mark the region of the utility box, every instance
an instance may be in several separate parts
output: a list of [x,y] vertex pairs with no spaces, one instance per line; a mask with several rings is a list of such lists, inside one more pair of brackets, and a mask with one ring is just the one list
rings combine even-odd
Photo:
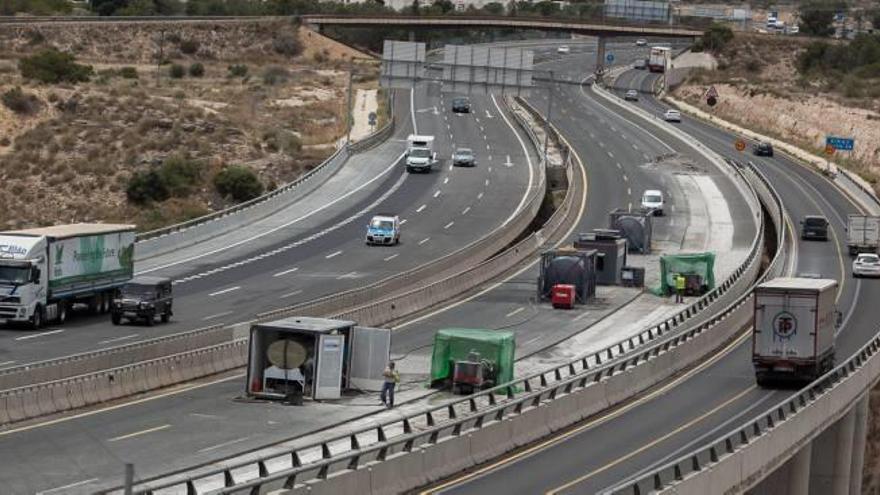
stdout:
[[516,344],[514,332],[483,329],[449,328],[440,330],[435,334],[431,365],[431,386],[436,388],[443,387],[451,387],[454,392],[469,393],[482,388],[487,388],[512,381],[513,377]]
[[571,249],[556,249],[546,251],[542,254],[537,288],[538,294],[538,300],[547,300],[552,297],[553,287],[559,284],[569,284],[575,286],[575,297],[577,303],[584,304],[591,298],[595,296],[596,288],[596,261],[599,254],[594,250],[587,251]]
[[621,285],[625,287],[634,287],[639,288],[644,287],[645,271],[644,267],[630,267],[624,266],[621,271]]
[[351,321],[306,317],[291,317],[270,322],[255,324],[251,326],[246,388],[246,394],[251,397],[280,399],[292,396],[301,396],[316,399],[338,399],[344,389],[379,391],[383,381],[382,373],[389,360],[390,352],[390,330],[360,327]]
[[598,254],[596,262],[596,280],[599,285],[621,285],[621,269],[626,265],[627,243],[618,230],[602,229],[597,229],[591,232],[579,234],[578,238],[574,243],[574,248],[586,250],[596,250]]
[[559,309],[572,309],[574,306],[576,297],[575,295],[576,289],[574,285],[568,284],[558,284],[553,286],[552,290],[551,301],[553,307]]
[[620,232],[622,237],[626,239],[629,252],[645,254],[650,253],[651,249],[652,235],[652,215],[648,212],[643,210],[629,211],[617,208],[609,213],[609,228]]

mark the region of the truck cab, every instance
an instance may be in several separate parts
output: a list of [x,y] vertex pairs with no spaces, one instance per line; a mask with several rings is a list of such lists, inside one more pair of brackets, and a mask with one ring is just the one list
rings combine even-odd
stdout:
[[44,315],[38,310],[43,302],[47,277],[46,256],[42,254],[45,250],[45,240],[39,238],[25,239],[12,244],[4,236],[0,236],[0,324],[30,324],[36,327],[41,326]]
[[417,171],[424,172],[430,172],[436,160],[436,153],[433,148],[434,136],[409,135],[407,141],[407,149],[405,161],[407,172],[413,172]]
[[384,245],[395,245],[399,243],[400,235],[400,222],[397,215],[380,214],[373,217],[367,227],[366,240],[366,245],[373,245],[377,244]]

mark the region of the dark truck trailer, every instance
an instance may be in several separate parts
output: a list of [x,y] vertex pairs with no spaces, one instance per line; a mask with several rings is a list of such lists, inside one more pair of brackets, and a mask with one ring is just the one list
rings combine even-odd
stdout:
[[779,382],[810,382],[832,369],[834,362],[834,336],[838,314],[835,305],[838,284],[835,280],[806,278],[778,278],[759,285],[754,292],[753,364],[758,385],[767,386]]

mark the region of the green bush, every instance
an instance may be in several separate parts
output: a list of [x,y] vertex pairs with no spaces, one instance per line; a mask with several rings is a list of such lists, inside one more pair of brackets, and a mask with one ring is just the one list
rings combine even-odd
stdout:
[[146,204],[155,201],[163,201],[169,198],[170,194],[161,177],[156,171],[148,171],[146,172],[139,172],[133,175],[128,184],[126,190],[126,196],[130,202],[138,204]]
[[714,52],[719,52],[733,39],[734,34],[730,27],[722,24],[713,23],[711,27],[705,31],[701,41],[701,48]]
[[94,73],[92,66],[77,64],[73,55],[61,52],[53,48],[44,50],[32,56],[24,57],[19,60],[18,65],[21,75],[26,79],[31,79],[50,84],[65,82],[72,83],[87,82]]
[[221,195],[229,197],[238,202],[248,201],[261,195],[264,189],[262,184],[254,172],[249,168],[242,166],[230,166],[225,168],[215,176],[214,181],[215,188]]
[[169,70],[169,74],[171,78],[176,79],[180,79],[184,77],[186,70],[182,65],[178,64],[172,64]]
[[203,64],[199,63],[192,63],[189,68],[189,75],[193,77],[201,77],[204,75],[205,71]]
[[23,92],[18,86],[5,92],[2,96],[2,101],[5,106],[17,114],[26,115],[31,115],[39,111],[41,104],[40,100],[33,94]]
[[121,68],[119,72],[120,76],[126,79],[138,79],[139,75],[136,68],[131,66],[127,66]]
[[197,53],[200,47],[200,43],[196,40],[192,39],[189,39],[180,41],[180,48],[181,52],[185,54],[190,55]]
[[302,53],[303,49],[303,45],[295,34],[289,33],[281,33],[273,39],[273,49],[276,53],[290,57],[294,57]]
[[248,66],[241,64],[236,64],[234,65],[229,65],[228,67],[229,77],[245,77],[248,73]]
[[160,167],[158,171],[159,176],[164,186],[172,196],[181,197],[185,196],[192,192],[193,187],[198,184],[201,178],[201,171],[202,167],[201,163],[181,157],[172,157],[165,160]]

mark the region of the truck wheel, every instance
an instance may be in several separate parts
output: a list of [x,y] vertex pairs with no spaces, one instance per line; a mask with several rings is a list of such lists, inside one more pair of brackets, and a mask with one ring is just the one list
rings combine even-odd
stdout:
[[57,320],[58,324],[65,324],[67,317],[67,305],[66,301],[61,301],[56,304],[58,305],[57,312]]
[[43,311],[42,307],[38,305],[35,309],[34,313],[31,318],[31,327],[36,330],[43,326]]
[[108,313],[110,310],[111,302],[111,298],[109,293],[105,292],[101,294],[101,313],[104,314]]
[[111,316],[111,320],[113,325],[119,325],[121,322],[121,316],[117,313],[113,313]]
[[149,314],[146,318],[146,325],[149,326],[153,326],[155,322],[155,315],[153,314]]
[[161,316],[161,319],[162,323],[168,323],[170,319],[170,312],[166,310]]

